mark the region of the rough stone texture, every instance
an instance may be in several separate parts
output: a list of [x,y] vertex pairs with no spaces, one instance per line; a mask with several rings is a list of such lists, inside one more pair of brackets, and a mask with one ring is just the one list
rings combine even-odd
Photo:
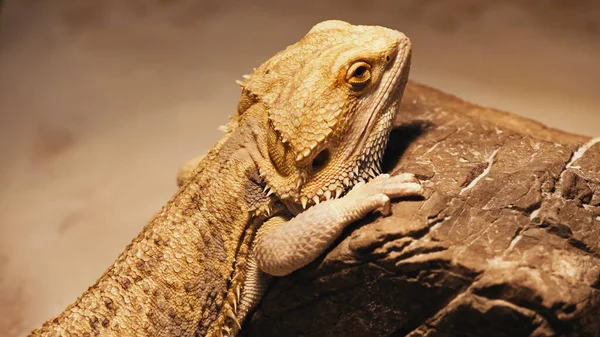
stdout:
[[511,114],[476,106],[422,85],[409,83],[384,164],[393,172],[412,172],[425,182],[428,192],[424,200],[401,201],[393,206],[393,215],[386,218],[374,215],[348,228],[345,236],[318,261],[287,277],[277,279],[244,329],[244,336],[574,336],[600,336],[600,142],[550,129],[540,124]]

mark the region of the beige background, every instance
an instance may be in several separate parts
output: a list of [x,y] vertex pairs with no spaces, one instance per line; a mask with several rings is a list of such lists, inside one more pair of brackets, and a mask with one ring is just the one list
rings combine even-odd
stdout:
[[214,1],[102,0],[6,0],[0,18],[0,336],[20,336],[64,308],[103,272],[129,241],[175,190],[174,176],[180,162],[206,151],[219,137],[218,128],[234,110],[240,89],[233,82],[277,51],[299,39],[314,24],[325,19],[336,18],[363,24],[378,24],[401,30],[411,37],[414,46],[412,78],[480,103],[528,116],[555,127],[592,136],[600,134],[600,6],[597,1],[480,1],[474,0],[430,1],[229,1],[227,6]]

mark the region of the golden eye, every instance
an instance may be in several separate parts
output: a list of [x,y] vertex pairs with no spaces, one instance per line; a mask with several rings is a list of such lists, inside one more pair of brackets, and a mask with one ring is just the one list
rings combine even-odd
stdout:
[[363,61],[359,61],[351,65],[349,69],[346,76],[346,81],[356,89],[362,89],[370,82],[371,76],[371,65]]

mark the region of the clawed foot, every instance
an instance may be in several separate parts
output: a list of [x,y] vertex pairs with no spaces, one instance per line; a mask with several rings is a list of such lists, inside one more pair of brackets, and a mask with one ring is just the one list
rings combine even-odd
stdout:
[[422,196],[424,191],[422,186],[418,179],[413,174],[407,173],[391,176],[388,174],[383,174],[373,179],[367,183],[362,182],[355,185],[351,191],[347,194],[346,198],[358,198],[363,200],[373,207],[373,210],[379,209],[384,216],[391,214],[391,204],[390,199],[411,196]]

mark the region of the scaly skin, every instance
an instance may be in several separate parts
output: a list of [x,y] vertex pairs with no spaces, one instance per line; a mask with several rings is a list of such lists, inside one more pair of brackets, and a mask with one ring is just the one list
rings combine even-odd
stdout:
[[381,175],[369,182],[365,182],[378,175],[382,155],[408,74],[410,61],[410,43],[402,33],[380,27],[355,26],[339,21],[327,21],[315,26],[302,40],[279,53],[259,67],[243,83],[238,112],[228,124],[226,134],[205,157],[195,159],[181,169],[178,176],[179,191],[141,232],[100,279],[63,312],[32,332],[31,336],[235,336],[247,314],[258,303],[271,275],[286,275],[313,261],[338,237],[345,226],[378,209],[387,215],[390,211],[390,198],[421,194],[421,186],[411,174],[393,176]]

